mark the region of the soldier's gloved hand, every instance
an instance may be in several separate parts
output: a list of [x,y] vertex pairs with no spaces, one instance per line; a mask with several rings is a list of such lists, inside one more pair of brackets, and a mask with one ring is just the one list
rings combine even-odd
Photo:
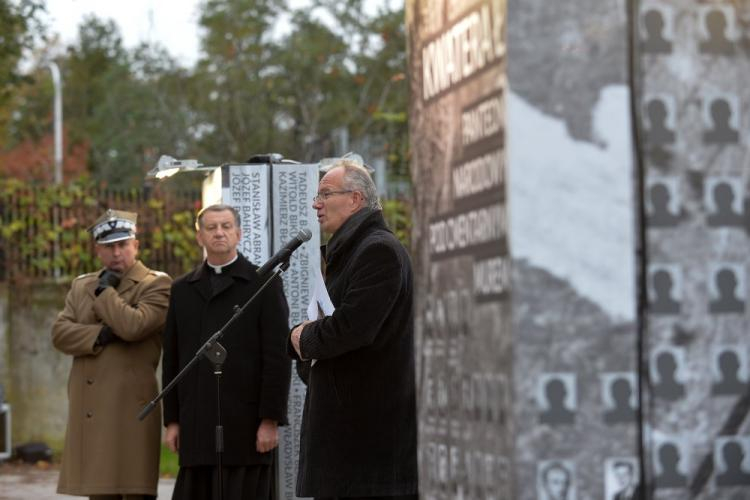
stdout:
[[97,296],[104,291],[104,289],[110,286],[115,287],[119,285],[121,279],[121,275],[115,272],[108,269],[105,269],[99,276],[98,286],[95,291],[95,295]]
[[104,325],[101,329],[96,339],[95,346],[99,346],[103,347],[113,342],[119,341],[121,340],[113,331],[108,325]]

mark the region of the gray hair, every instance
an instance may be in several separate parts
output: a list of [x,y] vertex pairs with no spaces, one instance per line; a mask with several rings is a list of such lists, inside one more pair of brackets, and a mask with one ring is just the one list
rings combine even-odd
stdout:
[[225,204],[214,204],[209,206],[205,207],[198,212],[195,225],[196,230],[201,230],[203,223],[203,217],[206,212],[219,212],[228,211],[232,213],[234,217],[236,227],[241,228],[241,221],[239,212],[233,207],[229,205]]
[[334,164],[331,169],[339,167],[344,168],[344,174],[342,179],[343,187],[347,190],[355,191],[361,193],[365,201],[365,206],[374,210],[380,210],[382,209],[375,184],[366,168],[353,161],[345,159],[341,159]]

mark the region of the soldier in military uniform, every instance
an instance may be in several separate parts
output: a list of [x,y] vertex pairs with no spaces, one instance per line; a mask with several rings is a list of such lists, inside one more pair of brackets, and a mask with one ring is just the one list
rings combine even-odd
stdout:
[[95,500],[155,498],[157,493],[160,447],[160,411],[153,411],[143,422],[137,419],[138,412],[157,394],[156,369],[161,355],[161,334],[165,321],[172,278],[164,273],[148,269],[137,257],[139,243],[136,237],[136,213],[108,210],[89,229],[96,243],[96,253],[103,266],[98,272],[82,275],[75,279],[67,296],[65,306],[52,326],[52,341],[56,349],[74,357],[68,386],[69,410],[66,438],[57,493],[85,496]]

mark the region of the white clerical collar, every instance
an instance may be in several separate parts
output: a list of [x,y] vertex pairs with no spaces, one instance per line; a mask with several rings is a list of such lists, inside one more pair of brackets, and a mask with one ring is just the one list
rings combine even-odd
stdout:
[[216,274],[220,274],[222,273],[222,269],[227,267],[236,261],[239,255],[235,255],[233,259],[226,263],[218,265],[211,264],[208,260],[206,260],[206,264],[211,268],[213,269]]

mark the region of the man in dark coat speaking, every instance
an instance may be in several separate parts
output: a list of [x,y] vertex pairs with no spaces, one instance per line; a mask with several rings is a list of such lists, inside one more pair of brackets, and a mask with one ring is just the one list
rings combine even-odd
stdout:
[[413,278],[408,252],[385,225],[374,184],[366,169],[348,159],[338,160],[321,180],[313,205],[323,232],[332,234],[325,250],[325,285],[335,309],[332,315],[299,325],[292,330],[287,349],[294,358],[305,362],[300,372],[308,386],[302,422],[297,495],[301,497],[330,498],[417,498],[417,438],[413,333]]
[[[220,342],[228,351],[220,381],[221,407],[221,424],[223,428],[222,480],[224,500],[258,500],[271,498],[273,485],[272,468],[273,451],[278,443],[278,426],[288,423],[286,407],[291,373],[291,363],[285,352],[288,324],[288,308],[280,280],[276,278],[227,330]],[[167,385],[191,359],[208,338],[222,327],[234,313],[234,307],[244,305],[263,283],[256,273],[256,267],[237,251],[241,228],[239,215],[235,209],[226,205],[212,205],[202,210],[197,217],[197,240],[205,250],[206,260],[191,272],[175,280],[172,288],[164,336],[163,383]],[[164,399],[165,442],[172,451],[179,452],[180,468],[173,496],[174,500],[209,500],[218,498],[218,474],[216,450],[217,392],[213,363],[202,358]]]

